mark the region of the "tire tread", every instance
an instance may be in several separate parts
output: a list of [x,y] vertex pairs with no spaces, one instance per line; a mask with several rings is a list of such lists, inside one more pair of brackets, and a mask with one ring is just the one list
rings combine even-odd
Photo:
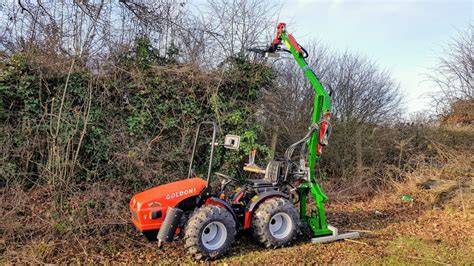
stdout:
[[[295,240],[300,231],[300,222],[297,211],[295,207],[291,202],[286,199],[279,197],[275,197],[264,201],[257,209],[254,214],[252,218],[252,233],[255,239],[257,239],[261,244],[267,248],[276,248],[286,246],[290,244],[294,240]],[[295,225],[295,230],[293,230],[292,234],[289,238],[280,240],[273,237],[270,233],[268,226],[271,217],[276,213],[282,211],[283,211],[290,215]]]
[[[189,252],[196,260],[209,259],[215,259],[221,256],[227,252],[234,240],[236,233],[236,226],[235,221],[231,213],[222,207],[214,205],[208,205],[197,209],[191,214],[185,226],[185,238],[184,236],[185,246]],[[206,250],[200,241],[200,234],[204,227],[209,223],[216,220],[221,222],[226,226],[228,237],[228,239],[224,245],[220,249],[213,251]]]

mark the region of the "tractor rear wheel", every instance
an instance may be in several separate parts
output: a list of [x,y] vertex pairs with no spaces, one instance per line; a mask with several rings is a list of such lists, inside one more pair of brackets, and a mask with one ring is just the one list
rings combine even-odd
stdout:
[[252,232],[254,237],[263,245],[268,248],[272,247],[275,248],[289,245],[297,236],[300,230],[300,222],[297,210],[291,202],[283,198],[272,198],[263,202],[257,209],[252,218]]
[[229,211],[222,207],[214,205],[208,205],[195,210],[193,214],[190,217],[185,227],[185,245],[191,255],[197,260],[204,259],[214,259],[226,253],[234,241],[236,230],[235,220]]

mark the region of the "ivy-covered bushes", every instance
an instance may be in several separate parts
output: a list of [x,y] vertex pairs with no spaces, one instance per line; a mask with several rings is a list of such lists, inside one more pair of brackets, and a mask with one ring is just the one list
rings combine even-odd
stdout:
[[[218,70],[206,71],[189,64],[179,64],[175,58],[177,51],[173,48],[163,57],[144,39],[138,39],[134,49],[117,55],[99,67],[85,67],[80,64],[80,59],[67,58],[50,64],[36,60],[33,55],[17,54],[1,62],[0,69],[0,162],[1,185],[16,181],[29,186],[36,184],[47,183],[66,188],[71,182],[92,181],[100,179],[108,179],[126,184],[133,188],[162,183],[183,176],[187,170],[192,138],[198,123],[205,120],[216,121],[224,133],[242,135],[242,140],[240,152],[220,151],[215,158],[216,169],[220,168],[229,173],[234,173],[239,169],[249,150],[258,149],[264,154],[269,154],[266,146],[258,144],[261,127],[254,117],[256,105],[262,89],[272,85],[272,71],[264,65],[249,63],[243,58],[228,58]],[[205,165],[205,158],[197,161]]]

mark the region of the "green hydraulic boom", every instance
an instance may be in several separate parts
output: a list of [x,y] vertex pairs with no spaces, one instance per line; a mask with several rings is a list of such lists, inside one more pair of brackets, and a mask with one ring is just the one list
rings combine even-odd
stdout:
[[[286,33],[286,23],[280,23],[277,27],[277,33],[275,38],[267,51],[267,55],[280,51],[285,51],[291,53],[293,57],[304,72],[315,92],[312,120],[312,128],[316,127],[316,130],[312,131],[311,135],[307,143],[309,150],[308,166],[309,168],[309,179],[297,186],[297,191],[300,201],[300,219],[309,226],[314,235],[313,242],[322,242],[351,237],[357,237],[358,233],[351,233],[338,236],[337,229],[328,225],[326,220],[324,203],[329,199],[320,188],[316,175],[316,163],[321,159],[322,146],[325,146],[330,133],[330,115],[331,99],[330,94],[324,88],[319,79],[308,65],[305,59],[308,55],[304,48],[299,45],[291,34]],[[312,211],[308,215],[307,201],[307,197],[310,192],[316,203],[316,209]],[[283,43],[287,49],[280,47]]]

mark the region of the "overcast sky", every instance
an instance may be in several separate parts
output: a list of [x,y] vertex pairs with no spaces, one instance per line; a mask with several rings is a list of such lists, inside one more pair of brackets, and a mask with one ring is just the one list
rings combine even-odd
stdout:
[[473,1],[467,0],[288,0],[283,2],[283,6],[280,16],[280,21],[287,23],[287,30],[292,33],[299,42],[303,44],[307,40],[316,38],[332,48],[342,51],[346,49],[360,53],[378,62],[380,66],[390,71],[395,79],[399,81],[401,88],[406,100],[406,108],[409,113],[425,110],[430,107],[426,95],[432,90],[424,75],[435,65],[436,57],[459,29],[464,29],[473,22],[474,6]]

